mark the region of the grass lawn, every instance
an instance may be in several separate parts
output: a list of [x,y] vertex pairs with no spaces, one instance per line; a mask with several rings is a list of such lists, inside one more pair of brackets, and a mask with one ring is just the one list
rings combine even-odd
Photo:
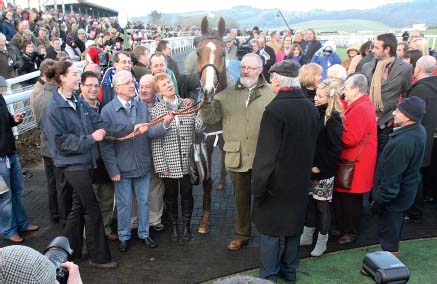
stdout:
[[[360,273],[363,259],[367,253],[380,250],[380,246],[374,246],[366,247],[327,254],[320,257],[313,257],[302,259],[298,270],[297,283],[304,284],[369,284],[374,283],[371,278],[365,276]],[[433,284],[437,283],[437,248],[437,239],[425,239],[405,241],[401,243],[401,250],[400,259],[408,268],[410,272],[410,279],[409,284]],[[242,275],[259,276],[259,270],[255,269],[246,272],[238,273],[238,275]],[[208,284],[214,284],[214,280],[208,282]],[[281,279],[277,283],[284,283]]]

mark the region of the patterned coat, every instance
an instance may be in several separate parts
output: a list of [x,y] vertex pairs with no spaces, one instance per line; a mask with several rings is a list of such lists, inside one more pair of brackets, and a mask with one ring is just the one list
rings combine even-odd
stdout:
[[[179,115],[174,118],[164,138],[156,139],[152,140],[152,149],[153,161],[156,173],[158,173],[160,177],[179,178],[189,173],[191,144],[193,144],[193,133],[194,127],[197,133],[201,131],[202,123],[198,115],[193,113],[188,115]],[[155,118],[170,111],[170,109],[165,102],[157,102],[150,110],[152,118]],[[178,111],[187,108],[178,96]],[[164,176],[161,174],[165,171],[169,171],[169,176]]]

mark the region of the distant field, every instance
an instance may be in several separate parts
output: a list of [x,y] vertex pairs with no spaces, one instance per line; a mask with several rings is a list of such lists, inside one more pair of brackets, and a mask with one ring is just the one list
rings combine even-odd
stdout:
[[[324,20],[308,21],[302,22],[295,24],[291,24],[290,27],[295,30],[303,30],[310,27],[314,28],[318,32],[329,32],[333,31],[344,32],[350,33],[360,31],[387,32],[396,29],[382,23],[374,21],[362,20],[352,20],[348,19],[344,20],[338,19],[340,20]],[[282,27],[270,28],[268,30],[282,30],[287,28],[284,26],[280,26]]]

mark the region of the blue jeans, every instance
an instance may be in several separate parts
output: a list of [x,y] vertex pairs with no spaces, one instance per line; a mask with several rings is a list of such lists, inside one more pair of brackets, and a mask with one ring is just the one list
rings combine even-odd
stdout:
[[17,153],[12,154],[8,154],[9,163],[10,167],[8,167],[6,157],[0,157],[0,174],[5,181],[10,191],[0,195],[0,234],[7,239],[17,234],[21,231],[26,230],[29,225],[23,204],[24,190],[24,181],[20,162]]
[[143,240],[149,236],[149,202],[150,180],[150,173],[144,176],[136,178],[121,178],[120,182],[115,182],[115,192],[117,212],[118,231],[119,241],[129,240],[131,237],[131,230],[130,226],[131,222],[132,192],[132,187],[135,191],[137,204],[138,208],[137,212],[138,216],[138,237]]
[[285,283],[295,283],[296,279],[296,273],[299,263],[299,236],[283,237],[285,236],[280,237],[265,235],[261,234],[260,243],[260,277],[276,283],[278,276],[284,278],[287,282]]

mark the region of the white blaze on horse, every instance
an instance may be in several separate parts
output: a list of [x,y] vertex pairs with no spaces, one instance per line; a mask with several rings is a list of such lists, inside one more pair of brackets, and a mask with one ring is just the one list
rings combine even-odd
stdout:
[[203,17],[201,25],[201,30],[202,36],[197,48],[197,62],[201,84],[202,96],[202,101],[211,101],[215,93],[227,87],[226,80],[225,55],[226,55],[223,37],[225,33],[225,22],[223,18],[220,18],[218,25],[218,29],[217,33],[211,33],[209,29],[209,25],[207,17]]

